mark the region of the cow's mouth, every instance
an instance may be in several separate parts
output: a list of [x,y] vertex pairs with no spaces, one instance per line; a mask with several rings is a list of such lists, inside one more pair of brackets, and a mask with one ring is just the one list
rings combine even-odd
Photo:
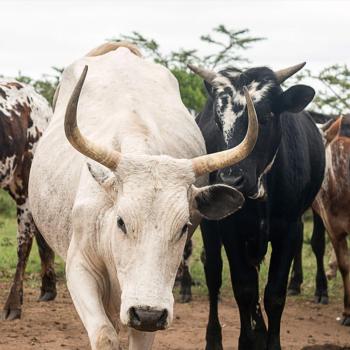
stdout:
[[247,197],[254,200],[259,199],[265,199],[266,197],[266,192],[265,187],[262,181],[259,181],[251,190],[247,191]]

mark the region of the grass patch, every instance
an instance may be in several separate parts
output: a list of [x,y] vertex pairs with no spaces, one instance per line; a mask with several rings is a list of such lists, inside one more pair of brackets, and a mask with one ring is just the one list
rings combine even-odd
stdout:
[[[10,196],[5,192],[1,190],[0,193],[0,282],[6,282],[11,281],[15,273],[17,261],[17,240],[16,235],[17,231],[16,212],[16,207],[14,202]],[[40,285],[41,281],[40,276],[41,266],[40,259],[36,242],[33,240],[33,247],[27,265],[25,277],[26,280],[32,287]],[[64,277],[64,265],[62,260],[58,257],[56,257],[55,267],[57,275],[60,277]]]

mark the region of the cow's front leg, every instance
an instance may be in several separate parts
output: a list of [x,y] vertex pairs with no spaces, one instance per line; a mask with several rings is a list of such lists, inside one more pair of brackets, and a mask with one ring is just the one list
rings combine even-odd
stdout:
[[264,302],[265,308],[268,318],[268,350],[281,350],[280,337],[280,327],[281,319],[285,304],[288,279],[289,272],[292,260],[294,256],[300,237],[300,232],[299,227],[302,221],[298,221],[290,223],[283,223],[276,229],[272,230],[271,234],[272,252],[270,262],[267,286],[265,289]]
[[17,206],[17,221],[18,225],[17,236],[17,262],[16,271],[13,283],[2,313],[1,318],[7,320],[13,320],[21,317],[21,306],[23,302],[23,282],[24,274],[27,262],[31,249],[34,234],[31,215],[28,208],[27,201],[23,204]]
[[299,295],[301,292],[301,286],[303,282],[303,274],[302,259],[303,237],[303,229],[304,229],[302,221],[298,224],[299,238],[294,259],[292,271],[290,281],[288,288],[288,295]]
[[239,310],[241,325],[238,350],[262,350],[266,348],[267,336],[266,326],[263,318],[259,302],[259,297],[258,272],[257,267],[253,266],[247,255],[246,242],[243,232],[236,231],[235,233],[229,232],[223,235],[223,241],[229,263],[231,275],[232,286]]
[[104,290],[105,285],[102,280],[103,273],[87,262],[87,260],[78,252],[74,252],[71,248],[67,259],[66,270],[68,288],[77,311],[87,331],[89,338],[92,350],[119,350],[119,344],[118,336],[116,331],[106,314],[102,298],[102,294]]
[[334,233],[330,233],[331,239],[337,259],[339,267],[339,270],[342,276],[344,289],[344,307],[343,316],[341,320],[341,324],[345,326],[350,326],[350,261],[347,241],[346,232],[340,232]]
[[220,290],[222,283],[222,272],[223,264],[221,256],[221,240],[219,235],[217,222],[213,221],[203,220],[201,228],[205,254],[204,265],[205,276],[209,294],[209,317],[206,332],[206,350],[222,350],[222,333],[218,313],[218,299]]
[[144,332],[138,331],[130,327],[129,332],[129,350],[150,350],[152,347],[155,336],[155,332]]

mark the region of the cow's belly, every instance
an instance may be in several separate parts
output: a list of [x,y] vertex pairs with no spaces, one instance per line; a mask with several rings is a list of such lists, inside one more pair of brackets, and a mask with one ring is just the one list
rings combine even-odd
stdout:
[[72,233],[71,217],[73,205],[80,176],[82,166],[84,162],[84,158],[70,146],[64,137],[63,132],[55,132],[55,128],[49,128],[38,145],[32,165],[29,184],[29,198],[32,214],[35,222],[40,231],[52,249],[64,259],[66,258],[68,248]]

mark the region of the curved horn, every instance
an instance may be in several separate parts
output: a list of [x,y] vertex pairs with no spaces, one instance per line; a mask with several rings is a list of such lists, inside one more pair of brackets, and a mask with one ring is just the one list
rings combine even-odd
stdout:
[[85,66],[80,78],[76,85],[70,98],[67,106],[64,125],[66,137],[73,147],[86,156],[107,167],[112,170],[116,169],[120,160],[121,156],[119,152],[112,150],[110,150],[87,139],[81,134],[77,124],[77,109],[79,98],[88,70],[88,66]]
[[203,78],[205,81],[211,84],[214,79],[215,79],[216,75],[216,73],[199,66],[200,67],[195,66],[191,64],[187,64],[188,68],[196,74]]
[[281,84],[290,77],[296,73],[300,70],[305,66],[306,62],[304,62],[297,65],[286,68],[275,72],[275,75],[279,84]]
[[234,165],[248,156],[255,146],[258,135],[258,121],[254,105],[246,86],[243,87],[243,88],[248,110],[248,129],[244,139],[241,143],[232,149],[219,152],[198,157],[192,160],[193,169],[197,177],[217,170],[223,168]]

